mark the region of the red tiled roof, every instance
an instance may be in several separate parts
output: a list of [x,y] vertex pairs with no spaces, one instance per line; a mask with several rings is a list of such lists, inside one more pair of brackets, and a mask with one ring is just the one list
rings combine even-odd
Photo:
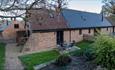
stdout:
[[[43,10],[30,10],[29,13],[31,13],[31,17],[29,17],[29,21],[31,24],[32,31],[33,30],[42,30],[55,29],[60,29],[67,28],[67,26],[66,22],[63,17],[62,15],[58,16],[57,17],[55,12],[54,14],[53,12],[54,16],[53,18],[50,17],[48,11],[46,10],[41,9]],[[43,19],[42,21],[40,20]]]

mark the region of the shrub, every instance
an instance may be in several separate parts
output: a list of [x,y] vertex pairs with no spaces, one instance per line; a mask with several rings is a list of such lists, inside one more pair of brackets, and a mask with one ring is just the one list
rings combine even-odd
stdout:
[[102,65],[100,66],[105,67],[109,70],[112,70],[112,68],[115,68],[115,37],[113,37],[101,34],[100,36],[97,36],[95,41],[94,44],[96,51],[95,50],[96,56],[96,60],[95,60],[97,64]]
[[68,55],[63,55],[65,54],[61,55],[57,58],[57,59],[55,63],[57,66],[65,66],[69,64],[69,62],[70,64],[72,60],[71,59]]
[[78,50],[68,53],[72,56],[82,56],[83,54],[83,50]]
[[76,43],[76,47],[77,45],[80,49],[81,50],[77,50],[70,53],[72,56],[83,56],[86,50],[92,48],[92,45],[93,41],[89,41],[83,40],[83,41]]
[[90,47],[91,48],[86,48],[83,53],[83,54],[86,59],[87,60],[89,60],[87,61],[95,59],[95,54],[94,49]]

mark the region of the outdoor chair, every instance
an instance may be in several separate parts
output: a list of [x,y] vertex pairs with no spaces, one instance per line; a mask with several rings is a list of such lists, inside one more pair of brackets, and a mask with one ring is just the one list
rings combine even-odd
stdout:
[[58,44],[57,46],[60,51],[62,51],[66,49],[61,45]]
[[73,42],[69,43],[69,45],[67,46],[72,47],[75,45],[75,41],[71,41]]

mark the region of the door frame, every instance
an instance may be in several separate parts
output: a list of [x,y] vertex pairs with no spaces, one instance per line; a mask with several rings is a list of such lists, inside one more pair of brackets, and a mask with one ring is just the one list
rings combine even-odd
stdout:
[[56,34],[56,44],[59,45],[63,44],[64,40],[64,31],[57,31]]

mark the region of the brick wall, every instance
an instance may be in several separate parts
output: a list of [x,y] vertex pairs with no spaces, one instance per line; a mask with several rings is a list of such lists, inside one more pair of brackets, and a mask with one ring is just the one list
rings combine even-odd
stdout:
[[64,41],[69,42],[70,42],[70,31],[64,31],[64,38],[63,36],[64,40]]
[[[16,31],[20,30],[24,30],[24,23],[22,23],[18,21],[13,21],[12,24],[11,24],[2,32],[3,38],[7,40],[10,39],[15,39],[16,37]],[[19,29],[15,29],[14,26],[14,24],[19,24]]]
[[67,42],[72,42],[73,40],[77,42],[81,41],[82,39],[83,41],[83,35],[86,34],[90,35],[94,35],[94,30],[92,28],[89,34],[89,29],[83,29],[82,32],[81,36],[79,33],[79,30],[74,30],[68,31],[64,31],[64,41]]
[[[48,50],[49,49],[56,48],[56,32],[47,32],[41,33],[37,32],[39,33],[33,33],[30,37],[26,44],[25,45],[23,51],[25,52],[29,51],[27,52],[34,51],[34,52],[37,51]],[[89,29],[82,29],[82,33],[80,36],[79,31],[80,30],[72,30],[64,31],[64,38],[63,36],[64,40],[64,41],[68,42],[72,42],[74,39],[77,43],[78,42],[83,40],[83,36],[84,34],[91,35],[93,36],[94,34],[94,29],[90,29],[90,33],[89,34]],[[112,32],[112,28],[108,28],[108,30],[107,32],[107,28],[101,28],[101,32],[105,33],[109,33]]]
[[[94,29],[90,29],[90,33],[89,34],[89,29],[82,29],[82,34],[80,36],[79,31],[80,30],[76,30],[64,31],[64,41],[67,42],[72,42],[74,39],[77,43],[78,42],[82,40],[83,40],[83,36],[84,34],[91,35],[93,36],[94,34]],[[113,28],[111,27],[109,27],[107,31],[107,28],[101,28],[101,33],[109,34],[113,32]],[[115,30],[115,29],[114,28],[114,30]]]
[[44,33],[33,33],[30,37],[28,41],[26,43],[24,47],[23,52],[37,51],[45,50],[53,48],[57,47],[56,46],[56,33],[54,32],[48,32]]
[[111,27],[109,27],[107,31],[107,28],[101,28],[101,32],[107,34],[109,34],[113,32],[113,28]]

